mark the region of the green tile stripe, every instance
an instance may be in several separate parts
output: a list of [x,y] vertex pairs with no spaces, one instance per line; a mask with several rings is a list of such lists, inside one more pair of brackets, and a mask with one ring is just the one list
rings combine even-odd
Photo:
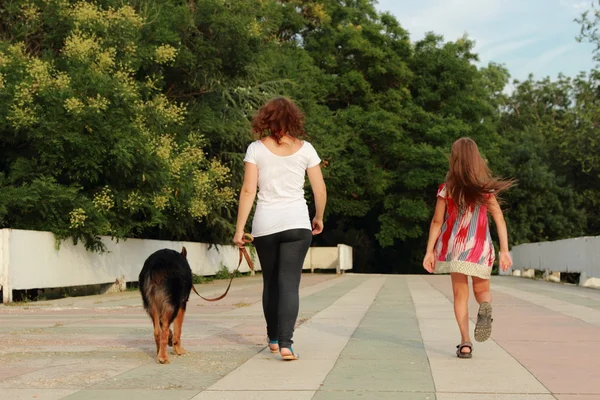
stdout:
[[340,356],[336,364],[315,396],[315,400],[367,398],[377,399],[435,400],[435,389],[426,353],[421,337],[415,310],[405,277],[397,276],[390,276],[367,312]]

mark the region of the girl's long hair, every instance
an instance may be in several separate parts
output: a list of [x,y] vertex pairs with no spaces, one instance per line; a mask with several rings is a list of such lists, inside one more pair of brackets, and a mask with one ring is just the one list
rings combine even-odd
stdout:
[[460,208],[464,208],[475,205],[481,205],[486,204],[488,199],[491,194],[497,196],[514,185],[515,180],[504,180],[492,176],[492,174],[485,161],[481,156],[476,142],[469,138],[462,138],[453,143],[449,164],[449,171],[446,178],[446,189],[455,202]]

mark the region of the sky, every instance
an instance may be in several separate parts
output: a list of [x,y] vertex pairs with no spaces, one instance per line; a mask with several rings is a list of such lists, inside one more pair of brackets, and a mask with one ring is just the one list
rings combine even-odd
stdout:
[[548,76],[554,79],[561,73],[568,76],[575,76],[582,71],[587,71],[596,65],[592,57],[593,45],[575,41],[581,27],[573,20],[591,7],[592,0],[378,0],[378,11],[390,11],[410,34],[412,42],[421,39],[426,32],[432,31],[437,34],[443,35],[445,40],[455,40],[466,34],[476,42],[475,50],[479,55],[481,64],[486,65],[491,61],[506,65],[513,79],[524,80],[531,74],[540,79]]

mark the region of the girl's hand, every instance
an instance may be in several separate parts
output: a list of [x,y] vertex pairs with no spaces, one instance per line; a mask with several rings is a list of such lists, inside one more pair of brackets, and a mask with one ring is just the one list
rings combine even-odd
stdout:
[[499,261],[500,267],[503,271],[507,271],[513,264],[511,257],[509,252],[500,252],[500,259]]
[[323,220],[318,218],[314,218],[312,222],[312,229],[313,227],[312,233],[313,235],[317,235],[321,233],[322,232],[324,227]]
[[239,247],[244,247],[244,243],[243,236],[244,232],[237,232],[237,230],[233,238],[233,240],[234,244]]
[[427,252],[423,261],[423,265],[424,269],[428,271],[429,273],[433,273],[435,270],[435,257],[433,253],[432,252]]

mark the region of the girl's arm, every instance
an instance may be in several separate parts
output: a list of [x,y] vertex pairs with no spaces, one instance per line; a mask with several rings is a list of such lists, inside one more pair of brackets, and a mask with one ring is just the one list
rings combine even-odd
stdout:
[[500,244],[500,258],[499,263],[502,270],[505,271],[512,266],[512,261],[509,252],[508,236],[506,223],[500,206],[495,196],[492,196],[489,200],[488,209],[496,225]]
[[444,217],[446,209],[446,202],[444,198],[438,197],[434,214],[432,221],[430,225],[429,237],[427,247],[427,254],[433,254],[434,248],[444,222]]
[[307,169],[307,173],[311,186],[315,200],[316,213],[312,223],[313,231],[314,235],[321,233],[323,229],[323,220],[327,197],[326,186],[323,177],[320,165],[315,166]]
[[240,247],[244,245],[243,238],[244,229],[250,212],[256,196],[257,191],[258,171],[256,164],[245,162],[245,172],[243,185],[240,193],[236,229],[235,235],[233,239],[234,243]]
[[503,215],[501,208],[495,196],[491,196],[488,205],[488,209],[496,225],[500,244],[500,253],[509,253],[508,236],[506,224]]

